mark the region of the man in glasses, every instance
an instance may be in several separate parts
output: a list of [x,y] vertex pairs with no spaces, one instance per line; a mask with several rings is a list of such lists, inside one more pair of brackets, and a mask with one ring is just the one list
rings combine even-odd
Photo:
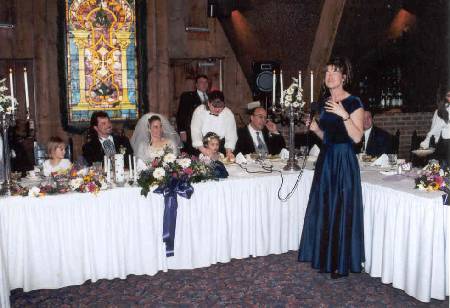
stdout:
[[267,113],[265,109],[261,107],[256,107],[251,112],[250,119],[250,123],[246,126],[238,130],[238,140],[236,144],[235,152],[236,154],[240,152],[243,154],[255,153],[263,155],[268,154],[273,154],[271,155],[279,154],[282,148],[286,146],[283,136],[278,132],[276,124],[267,119]]

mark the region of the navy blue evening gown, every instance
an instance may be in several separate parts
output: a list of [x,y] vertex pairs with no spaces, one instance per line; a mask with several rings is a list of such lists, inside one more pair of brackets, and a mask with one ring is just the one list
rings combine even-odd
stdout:
[[[304,262],[311,262],[313,268],[318,269],[323,272],[336,272],[342,275],[348,275],[349,271],[354,272],[361,272],[362,268],[361,264],[364,260],[363,211],[360,172],[357,158],[353,147],[354,143],[348,135],[341,117],[325,111],[323,102],[320,107],[320,116],[319,125],[324,133],[322,147],[316,163],[314,176],[307,207],[299,250],[298,260]],[[363,108],[363,105],[358,97],[350,96],[341,102],[349,114],[359,108]]]

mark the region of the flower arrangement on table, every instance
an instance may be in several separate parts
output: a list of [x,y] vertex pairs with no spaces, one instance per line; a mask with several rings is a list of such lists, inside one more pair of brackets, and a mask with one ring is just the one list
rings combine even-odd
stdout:
[[189,200],[194,191],[194,189],[191,184],[203,181],[212,180],[216,180],[220,178],[226,178],[228,174],[223,164],[213,161],[208,162],[200,160],[194,156],[191,157],[184,155],[178,158],[172,153],[166,151],[162,152],[160,157],[155,157],[152,161],[147,164],[148,168],[140,172],[137,182],[141,189],[141,194],[147,196],[151,189],[156,188],[152,191],[158,194],[162,194],[164,198],[163,237],[166,247],[166,256],[174,256],[174,246],[177,210],[178,205],[177,198],[178,195]]
[[10,114],[14,114],[14,113],[17,108],[17,101],[14,97],[6,95],[5,93],[8,89],[5,85],[6,79],[1,79],[0,82],[0,113]]
[[285,90],[283,92],[283,98],[281,102],[281,107],[284,108],[288,108],[291,106],[295,109],[300,109],[300,110],[304,107],[305,103],[305,101],[303,101],[303,90],[300,86],[299,88],[299,83],[298,79],[294,78],[292,78],[293,80],[292,84]]
[[61,194],[69,192],[93,193],[97,193],[102,190],[108,189],[108,185],[104,176],[101,174],[96,173],[94,169],[89,169],[85,168],[79,170],[74,167],[70,168],[72,169],[62,170],[52,173],[48,180],[45,180],[38,185],[28,189],[20,186],[14,186],[13,190],[15,195],[30,196],[37,197],[54,194]]
[[423,168],[421,173],[419,177],[415,178],[415,188],[422,190],[429,191],[437,191],[439,190],[444,192],[449,193],[450,183],[450,171],[447,167],[446,171],[442,169],[437,161],[430,161],[430,163]]

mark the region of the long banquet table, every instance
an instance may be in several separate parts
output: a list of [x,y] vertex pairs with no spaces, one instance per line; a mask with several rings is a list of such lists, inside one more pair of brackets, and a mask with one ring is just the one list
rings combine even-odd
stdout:
[[[9,290],[22,287],[26,291],[83,284],[86,280],[124,278],[131,274],[153,275],[162,270],[177,269],[191,269],[242,258],[282,253],[298,249],[313,171],[305,170],[297,189],[288,202],[282,202],[276,197],[281,180],[278,172],[267,174],[249,174],[235,165],[228,167],[231,176],[225,180],[194,184],[195,192],[190,200],[179,197],[174,257],[166,257],[162,236],[163,197],[150,193],[147,198],[140,195],[140,189],[135,187],[117,188],[101,192],[97,195],[76,193],[39,198],[27,197],[0,198],[0,302],[3,308],[9,306]],[[372,277],[380,277],[384,283],[389,283],[422,301],[428,301],[432,298],[443,299],[448,295],[448,265],[447,224],[449,217],[449,207],[443,205],[439,193],[426,193],[412,190],[412,179],[400,177],[398,181],[386,181],[377,171],[362,171],[363,187],[366,262],[365,269]],[[295,182],[298,173],[285,173],[282,195],[286,195]]]

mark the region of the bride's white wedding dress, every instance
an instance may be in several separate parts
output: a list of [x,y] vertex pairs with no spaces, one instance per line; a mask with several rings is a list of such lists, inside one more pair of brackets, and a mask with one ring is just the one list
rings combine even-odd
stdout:
[[138,158],[136,167],[137,173],[147,168],[148,164],[149,164],[157,157],[163,156],[165,151],[167,150],[172,153],[178,156],[178,148],[172,140],[166,139],[163,138],[163,144],[157,147],[151,144],[145,143],[141,143],[137,146],[137,150],[134,155]]

